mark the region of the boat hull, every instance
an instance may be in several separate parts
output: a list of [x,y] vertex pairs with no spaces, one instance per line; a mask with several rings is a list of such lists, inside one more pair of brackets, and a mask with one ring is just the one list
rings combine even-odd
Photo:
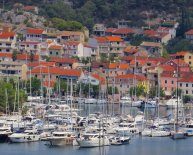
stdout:
[[110,145],[110,143],[108,139],[104,139],[103,141],[103,139],[99,140],[81,140],[77,139],[77,143],[78,143],[80,147],[86,148],[93,147],[106,146]]

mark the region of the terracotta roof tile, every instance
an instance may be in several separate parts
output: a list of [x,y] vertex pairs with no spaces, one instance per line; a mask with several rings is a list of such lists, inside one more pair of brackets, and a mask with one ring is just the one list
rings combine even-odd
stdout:
[[[31,59],[29,54],[17,54],[16,57],[16,59],[21,60],[30,60]],[[34,60],[37,61],[39,60],[39,55],[34,55]]]
[[193,35],[193,29],[190,30],[185,33],[187,35]]
[[34,34],[41,35],[42,34],[44,30],[43,29],[31,28],[27,28],[26,32],[28,33],[26,34]]
[[131,28],[120,28],[118,29],[113,31],[112,33],[115,34],[130,34],[135,33],[135,30]]
[[123,42],[123,38],[122,40],[120,37],[116,36],[106,36],[107,40],[111,42]]
[[62,50],[63,48],[63,46],[59,45],[52,45],[48,48],[51,50]]
[[58,67],[39,67],[41,66],[37,67],[31,70],[31,73],[34,74],[41,74],[39,73],[44,74],[50,74],[64,76],[73,77],[71,76],[76,77],[80,77],[81,73],[81,71],[80,70],[72,69],[66,69]]
[[124,52],[132,54],[134,54],[140,51],[140,50],[138,46],[128,46],[128,47],[124,49]]
[[0,52],[0,57],[3,57],[12,58],[12,53],[8,53]]
[[1,32],[0,35],[0,39],[7,39],[11,37],[13,37],[17,34],[13,32]]
[[116,30],[118,29],[116,28],[108,28],[104,31],[107,33],[111,33]]
[[55,62],[49,62],[41,61],[39,62],[31,62],[27,64],[28,67],[32,67],[43,66],[51,66],[49,67],[53,66],[51,67],[55,66]]

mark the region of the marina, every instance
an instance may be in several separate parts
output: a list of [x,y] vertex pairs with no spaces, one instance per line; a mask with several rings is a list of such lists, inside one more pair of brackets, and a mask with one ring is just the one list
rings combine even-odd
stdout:
[[[172,121],[175,115],[175,109],[168,109],[167,106],[160,106],[159,111],[160,121],[154,120],[152,123],[150,120],[157,116],[157,108],[141,108],[126,106],[120,106],[118,103],[113,106],[109,106],[108,115],[99,112],[106,112],[107,104],[80,104],[82,105],[72,104],[73,110],[66,104],[62,106],[65,110],[62,114],[60,110],[54,109],[54,114],[48,114],[44,118],[40,119],[31,116],[31,120],[29,122],[29,116],[18,123],[18,119],[11,121],[11,116],[5,121],[9,122],[12,129],[7,128],[9,140],[3,143],[0,143],[0,148],[2,153],[7,155],[12,154],[56,154],[84,154],[105,155],[125,154],[126,151],[130,154],[136,154],[143,155],[156,153],[158,155],[164,154],[167,155],[180,155],[185,153],[188,155],[192,153],[193,149],[192,144],[193,140],[191,131],[192,129],[191,123],[187,124],[184,123],[181,128],[188,132],[186,134],[186,139],[178,140],[177,141],[172,139],[171,134],[173,130],[173,123]],[[183,108],[187,118],[192,111],[190,108]],[[23,131],[17,132],[19,126]],[[1,136],[2,134],[2,130],[5,125],[1,127]],[[155,123],[159,123],[160,128]],[[3,123],[7,125],[8,127],[8,123]],[[1,123],[3,118],[1,117]]]

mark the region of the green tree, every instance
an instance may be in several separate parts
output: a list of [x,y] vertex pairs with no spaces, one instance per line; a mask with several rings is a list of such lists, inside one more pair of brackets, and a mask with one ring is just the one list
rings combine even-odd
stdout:
[[172,54],[170,53],[175,53],[181,51],[189,51],[193,49],[193,46],[189,40],[178,37],[179,38],[175,38],[171,40],[170,40],[166,46],[166,50],[168,51],[168,53]]
[[58,79],[54,86],[54,91],[57,92],[58,92],[59,86],[61,91],[60,93],[62,93],[62,95],[66,95],[65,94],[67,91],[67,84],[65,80],[61,79],[59,81]]
[[[32,77],[31,80],[31,91],[32,95],[40,95],[41,83],[41,81],[35,77]],[[28,80],[27,83],[27,92],[30,93],[30,80]]]
[[[19,102],[20,106],[22,106],[22,105],[27,99],[27,97],[23,90],[21,90],[20,88],[19,93],[18,92],[18,89],[16,92],[16,90],[13,86],[9,81],[7,82],[6,82],[2,80],[0,80],[0,87],[1,85],[0,94],[0,99],[1,97],[0,104],[0,110],[1,112],[5,112],[6,110],[6,103],[7,101],[7,105],[9,112],[12,112],[14,109],[14,103],[18,103],[18,100],[19,99]],[[19,104],[16,104],[16,109],[18,105]],[[18,93],[20,97],[18,99]],[[16,99],[15,97],[16,94]]]
[[[151,87],[149,92],[149,96],[150,98],[154,98],[154,97],[158,96],[158,88],[156,87]],[[160,88],[160,97],[164,97],[165,96],[165,92],[164,92],[163,88]]]
[[108,89],[108,94],[111,95],[112,95],[113,91],[115,93],[113,94],[118,94],[119,92],[117,87],[114,87],[114,88],[111,86],[109,86]]
[[129,90],[129,92],[131,96],[135,95],[135,92],[137,97],[141,96],[145,96],[146,92],[145,94],[145,87],[142,85],[138,85],[135,87],[131,87]]

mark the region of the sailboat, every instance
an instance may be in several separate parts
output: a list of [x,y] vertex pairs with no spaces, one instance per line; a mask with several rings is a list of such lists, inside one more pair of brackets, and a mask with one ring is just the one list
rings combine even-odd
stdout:
[[174,122],[174,131],[170,134],[172,135],[171,138],[175,140],[179,139],[183,139],[186,138],[186,134],[183,130],[179,130],[179,115],[178,117],[179,113],[179,95],[178,84],[179,70],[179,58],[178,58],[177,73],[177,93],[176,91],[177,95],[177,99],[176,114],[176,120]]

